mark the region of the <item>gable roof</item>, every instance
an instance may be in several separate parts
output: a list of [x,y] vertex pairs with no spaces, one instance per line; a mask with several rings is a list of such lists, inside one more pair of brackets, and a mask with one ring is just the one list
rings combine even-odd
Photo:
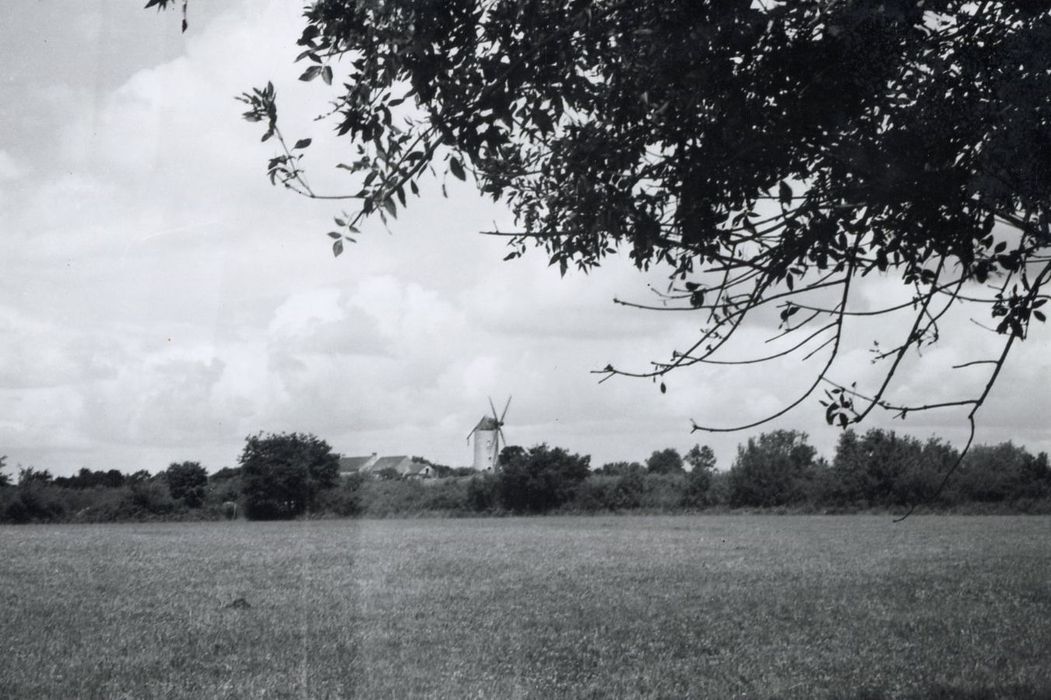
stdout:
[[407,472],[407,475],[417,475],[426,472],[432,468],[430,464],[426,463],[418,462],[412,462]]
[[371,462],[378,458],[374,455],[355,457],[340,457],[338,467],[340,472],[351,472],[367,470]]
[[407,473],[409,467],[402,464],[407,461],[412,465],[411,459],[407,456],[386,456],[378,459],[367,469],[372,472],[378,472],[384,469],[391,468],[403,473]]

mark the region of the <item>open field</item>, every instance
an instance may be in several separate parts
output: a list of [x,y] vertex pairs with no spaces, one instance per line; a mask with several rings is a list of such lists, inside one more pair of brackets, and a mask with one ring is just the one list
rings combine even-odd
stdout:
[[[0,697],[245,697],[596,697],[1051,697],[1051,517],[916,517],[897,525],[888,517],[683,516],[440,520],[341,521],[0,527]],[[251,607],[228,607],[242,597]]]

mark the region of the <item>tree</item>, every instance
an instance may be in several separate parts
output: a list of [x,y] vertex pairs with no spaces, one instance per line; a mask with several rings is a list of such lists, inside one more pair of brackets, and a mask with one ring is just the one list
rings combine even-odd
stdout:
[[0,488],[11,484],[9,475],[4,473],[3,471],[6,466],[6,455],[2,455],[4,456],[0,456]]
[[595,470],[595,474],[611,476],[621,476],[629,474],[640,474],[644,472],[645,468],[637,462],[628,462],[621,461],[603,464],[600,468]]
[[716,459],[715,454],[709,446],[694,445],[686,455],[684,460],[692,467],[688,473],[683,499],[684,505],[694,507],[704,506],[711,503],[710,492],[715,473]]
[[19,468],[18,486],[23,487],[27,487],[35,484],[45,485],[53,483],[53,477],[49,470],[40,470],[31,466]]
[[683,472],[683,462],[682,458],[677,450],[673,448],[666,448],[668,449],[654,451],[647,460],[646,464],[647,472],[663,474],[679,473]]
[[807,493],[807,483],[814,474],[816,450],[807,443],[807,434],[792,430],[779,430],[761,434],[758,439],[749,438],[745,446],[739,446],[736,459],[729,473],[730,501],[731,506],[753,506],[766,507],[783,505],[801,501]]
[[294,517],[303,513],[312,506],[320,490],[334,487],[338,481],[338,457],[327,443],[313,435],[297,433],[264,435],[260,433],[248,437],[239,461],[241,469],[242,493],[246,517],[253,519],[277,519]]
[[191,508],[197,508],[203,504],[208,481],[207,472],[198,462],[188,462],[173,463],[166,469],[165,476],[171,497],[177,501],[181,501]]
[[498,458],[498,466],[502,467],[514,460],[522,458],[526,453],[525,449],[517,445],[505,445],[500,451]]
[[501,468],[497,475],[496,490],[501,505],[509,511],[538,513],[553,509],[571,500],[576,487],[590,475],[590,457],[570,453],[562,448],[552,448],[542,444],[514,454]]
[[851,429],[841,434],[830,470],[832,478],[826,495],[839,504],[852,503],[876,506],[906,505],[930,500],[937,494],[946,476],[960,457],[957,451],[939,440],[933,438],[924,443],[915,438],[880,429],[871,429],[859,438]]
[[994,502],[1008,501],[1022,498],[1038,498],[1046,496],[1051,490],[1051,472],[1048,467],[1047,455],[1043,453],[1034,456],[1022,447],[1008,442],[993,446],[978,445],[973,448],[964,460],[956,486],[967,500]]
[[[277,122],[276,90],[271,83],[244,93],[245,116],[278,146],[266,169],[272,183],[307,197],[352,202],[328,233],[336,256],[357,237],[365,216],[395,217],[431,171],[475,181],[480,191],[510,205],[520,228],[492,234],[509,236],[510,259],[537,245],[564,274],[571,266],[587,271],[624,249],[639,268],[668,265],[671,282],[658,307],[694,310],[705,324],[693,344],[638,372],[607,366],[603,373],[661,378],[684,366],[757,362],[792,355],[823,358],[809,385],[774,414],[737,426],[698,426],[694,430],[750,428],[819,396],[829,424],[857,424],[878,407],[905,416],[918,410],[963,406],[971,425],[1014,347],[1045,317],[1046,285],[1051,276],[1051,128],[1051,26],[1044,3],[895,0],[880,3],[780,2],[593,2],[482,0],[430,3],[317,0],[306,9],[301,37],[302,80],[320,80],[331,86],[331,107],[321,116],[354,148],[354,158],[337,166],[349,177],[345,192],[315,192],[303,174],[311,138],[289,139]],[[897,403],[886,398],[906,357],[942,337],[941,319],[958,303],[987,309],[987,331],[1003,337],[994,355],[963,363],[960,373],[984,371],[958,399]],[[887,314],[896,322],[878,325],[874,355],[885,371],[871,386],[858,388],[836,370],[845,325]],[[745,321],[769,309],[778,317],[780,345],[766,356],[734,342]],[[874,272],[897,280],[910,298],[875,309],[857,298],[858,279]],[[186,1],[150,0],[147,7],[182,7],[186,29]]]

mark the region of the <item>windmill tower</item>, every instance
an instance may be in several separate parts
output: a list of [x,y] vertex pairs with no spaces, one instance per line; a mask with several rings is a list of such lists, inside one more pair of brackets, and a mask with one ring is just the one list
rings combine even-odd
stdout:
[[492,415],[483,417],[467,437],[468,442],[474,437],[473,468],[478,471],[494,471],[498,461],[501,443],[506,444],[502,431],[502,427],[511,400],[510,396],[502,413],[498,416],[491,399],[489,401]]

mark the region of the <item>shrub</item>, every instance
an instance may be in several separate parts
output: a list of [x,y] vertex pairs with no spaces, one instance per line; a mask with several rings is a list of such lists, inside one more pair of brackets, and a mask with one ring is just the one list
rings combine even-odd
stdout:
[[199,508],[204,502],[207,484],[207,472],[198,462],[172,463],[165,472],[165,477],[171,497],[177,501],[181,501],[190,508]]
[[262,433],[247,438],[245,447],[240,458],[243,503],[246,517],[253,519],[278,519],[294,517],[313,507],[320,490],[334,487],[338,481],[338,456],[333,454],[329,445],[313,435],[296,433],[263,435]]
[[509,511],[540,513],[556,508],[570,501],[577,486],[590,475],[589,457],[572,454],[561,448],[550,448],[542,443],[511,458],[508,463],[502,466],[497,478],[497,492],[501,505]]
[[476,476],[472,476],[467,483],[466,504],[469,510],[475,512],[490,512],[497,506],[497,479],[490,474],[481,474]]
[[816,450],[806,442],[807,434],[796,431],[779,430],[761,434],[758,439],[749,438],[745,446],[739,446],[736,460],[729,473],[730,503],[734,507],[745,506],[771,507],[800,502],[805,499],[808,481],[813,477]]
[[715,472],[716,459],[714,453],[710,447],[696,445],[687,453],[685,461],[692,466],[687,475],[683,493],[682,505],[686,507],[695,508],[703,507],[711,504],[710,492]]
[[684,471],[683,460],[678,451],[673,448],[669,448],[662,450],[654,451],[647,460],[646,464],[646,468],[649,473],[663,474],[680,473]]
[[343,479],[341,483],[336,487],[322,491],[318,496],[316,506],[317,511],[345,517],[353,517],[361,514],[364,509],[362,495],[362,487],[366,477],[359,474],[355,474]]

